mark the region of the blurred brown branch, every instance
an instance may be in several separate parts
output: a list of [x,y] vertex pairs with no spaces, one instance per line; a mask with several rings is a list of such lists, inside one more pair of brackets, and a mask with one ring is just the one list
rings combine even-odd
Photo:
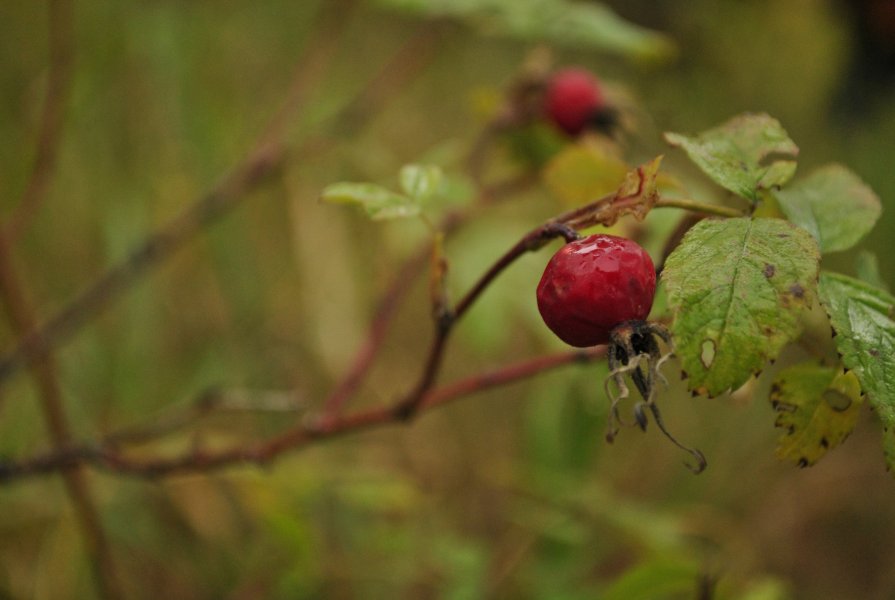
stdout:
[[[26,281],[20,275],[14,262],[13,249],[16,241],[39,209],[52,180],[59,148],[64,113],[67,105],[72,74],[74,25],[73,5],[69,0],[51,0],[48,4],[49,73],[38,137],[35,161],[23,195],[8,221],[0,230],[0,296],[12,331],[21,338],[31,335],[37,326],[37,320]],[[123,597],[120,579],[109,541],[86,474],[82,468],[71,468],[62,473],[66,492],[70,498],[85,541],[98,591],[103,598],[113,599]],[[41,412],[54,447],[59,449],[73,444],[73,436],[65,408],[56,361],[49,348],[44,348],[35,353],[29,366],[41,403]]]
[[[320,69],[319,62],[331,55],[338,35],[324,26],[318,29],[319,38],[303,56],[283,110],[277,114],[248,155],[213,189],[190,205],[167,224],[152,234],[121,263],[110,268],[58,312],[28,334],[21,337],[16,347],[0,358],[0,384],[35,360],[44,350],[61,345],[143,278],[153,268],[164,262],[207,227],[232,209],[252,191],[258,188],[276,174],[290,152],[285,140],[287,118],[300,109],[302,94],[311,76]],[[350,122],[352,129],[360,128],[382,107],[386,100],[417,75],[430,57],[445,29],[439,23],[423,28],[401,46],[383,67],[359,92],[355,98],[330,118],[326,125],[328,131],[340,131]],[[305,140],[292,154],[308,155],[321,151],[329,139],[325,134]],[[344,12],[334,9],[342,3],[323,3],[330,6],[339,17],[331,17],[340,24],[346,21]],[[308,60],[313,68],[304,68]]]
[[6,234],[12,247],[39,210],[51,182],[58,156],[65,112],[70,94],[74,56],[73,8],[71,0],[49,0],[48,5],[48,23],[49,67],[33,166],[21,198],[5,224]]
[[[96,444],[74,446],[20,461],[0,461],[0,480],[5,483],[72,469],[82,465],[89,465],[115,474],[151,478],[198,472],[206,473],[229,466],[240,464],[266,465],[288,452],[298,450],[312,443],[388,425],[397,425],[403,422],[397,410],[400,403],[378,407],[330,419],[303,422],[268,440],[221,450],[204,450],[199,447],[177,456],[158,458],[140,458],[129,456],[118,449],[120,440],[109,442],[104,440]],[[484,372],[428,391],[420,400],[420,412],[426,412],[445,405],[459,398],[531,377],[544,372],[572,364],[592,362],[605,356],[605,347],[600,346],[583,350],[569,351],[522,361],[491,371]],[[114,433],[107,440],[116,440]]]

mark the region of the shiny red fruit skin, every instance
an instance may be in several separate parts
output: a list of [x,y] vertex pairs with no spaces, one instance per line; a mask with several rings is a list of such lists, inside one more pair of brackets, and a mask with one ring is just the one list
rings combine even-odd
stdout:
[[655,292],[656,280],[654,264],[645,250],[636,243],[628,239],[604,234],[597,234],[565,244],[552,258],[546,267],[537,289],[538,308],[545,323],[560,339],[572,346],[585,347],[608,343],[612,329],[623,321],[644,320],[650,312]]
[[577,136],[585,130],[590,122],[599,111],[605,107],[605,100],[602,93],[599,82],[590,72],[579,68],[569,68],[558,72],[553,76],[548,84],[545,101],[545,109],[550,120],[558,127],[571,136]]

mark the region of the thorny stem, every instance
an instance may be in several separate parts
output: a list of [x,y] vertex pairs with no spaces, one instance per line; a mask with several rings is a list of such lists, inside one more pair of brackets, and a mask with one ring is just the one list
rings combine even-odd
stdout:
[[[104,598],[119,598],[123,595],[109,543],[85,474],[81,468],[70,468],[63,473],[65,488],[70,498],[83,533],[99,590]],[[64,407],[64,402],[54,358],[48,351],[41,351],[30,364],[30,370],[39,394],[43,416],[53,445],[59,450],[71,445],[73,438]],[[34,329],[36,321],[24,282],[20,278],[14,265],[9,241],[5,232],[0,232],[0,295],[12,328],[20,336],[26,335]]]

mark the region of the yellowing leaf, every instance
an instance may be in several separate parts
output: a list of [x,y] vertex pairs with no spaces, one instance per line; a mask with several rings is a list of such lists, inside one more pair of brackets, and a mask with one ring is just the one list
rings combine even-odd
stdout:
[[598,146],[584,145],[571,145],[556,156],[549,162],[543,172],[544,182],[550,191],[564,204],[571,206],[577,206],[597,199],[615,191],[624,180],[627,169],[626,163],[606,149]]
[[801,466],[813,465],[831,449],[840,444],[853,430],[863,401],[860,384],[854,373],[810,364],[802,364],[783,370],[773,383],[770,396],[771,403],[778,414],[775,425],[787,431],[779,440],[776,455],[782,460],[790,460]]
[[835,343],[844,365],[853,371],[859,380],[863,390],[887,432],[884,440],[887,463],[890,469],[895,465],[895,442],[891,433],[895,430],[895,297],[882,290],[850,277],[825,271],[821,274],[819,289],[821,302],[829,317],[836,335]]
[[627,173],[624,180],[614,194],[558,216],[559,221],[577,230],[581,230],[599,224],[610,227],[623,215],[633,215],[638,221],[643,220],[655,204],[659,196],[657,180],[662,157],[661,155]]

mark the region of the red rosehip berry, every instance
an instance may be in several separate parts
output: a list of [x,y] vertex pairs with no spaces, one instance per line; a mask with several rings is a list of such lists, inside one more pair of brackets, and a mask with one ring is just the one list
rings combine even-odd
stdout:
[[645,319],[650,312],[655,292],[656,274],[652,260],[643,248],[629,239],[603,234],[597,234],[565,244],[552,258],[546,267],[537,289],[538,308],[545,323],[560,339],[575,347],[587,347],[610,342],[610,332],[618,325],[626,321]]
[[599,82],[596,77],[586,70],[578,68],[568,68],[558,72],[550,79],[546,92],[545,107],[548,118],[558,127],[571,136],[576,136],[583,132],[606,108],[606,102]]

